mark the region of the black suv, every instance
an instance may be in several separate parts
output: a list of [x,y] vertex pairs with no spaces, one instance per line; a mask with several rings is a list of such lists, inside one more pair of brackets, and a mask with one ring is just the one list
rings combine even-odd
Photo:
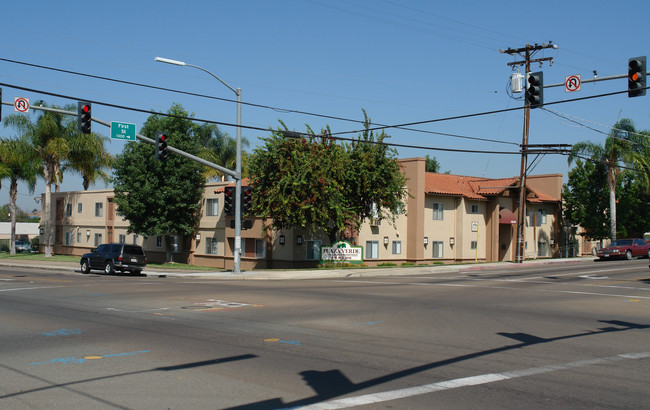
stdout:
[[84,274],[88,274],[93,269],[103,270],[107,274],[113,274],[117,271],[123,272],[127,271],[137,275],[145,268],[147,260],[144,252],[141,246],[136,245],[118,244],[102,244],[89,253],[83,254],[80,261],[81,271]]

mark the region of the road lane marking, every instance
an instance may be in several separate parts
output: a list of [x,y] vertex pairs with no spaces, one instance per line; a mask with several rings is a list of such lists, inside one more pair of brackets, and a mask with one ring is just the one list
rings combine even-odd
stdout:
[[18,288],[4,289],[0,289],[0,292],[19,291],[26,290],[43,289],[58,288],[67,287],[65,286],[42,286],[38,287],[32,287]]
[[562,364],[544,366],[498,373],[492,373],[455,379],[418,386],[363,395],[318,403],[296,408],[305,409],[340,409],[372,404],[453,389],[486,384],[558,371],[603,364],[614,363],[627,360],[637,360],[650,358],[650,352],[620,354],[615,356],[570,362]]

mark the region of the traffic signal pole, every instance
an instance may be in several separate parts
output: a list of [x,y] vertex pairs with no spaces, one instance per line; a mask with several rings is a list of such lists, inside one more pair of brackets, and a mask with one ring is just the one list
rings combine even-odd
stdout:
[[[521,149],[521,160],[519,190],[519,197],[517,229],[516,263],[522,263],[525,259],[525,227],[526,205],[526,187],[527,165],[528,145],[529,135],[530,113],[531,104],[528,98],[524,98],[524,116],[523,131]],[[512,66],[521,65],[525,66],[525,77],[528,83],[528,78],[530,71],[530,63],[534,62],[553,61],[552,57],[536,59],[530,59],[537,51],[548,48],[558,49],[558,46],[550,42],[547,44],[536,44],[532,46],[528,44],[522,48],[516,49],[498,50],[502,53],[511,55],[518,54],[525,60],[508,63],[508,66]]]

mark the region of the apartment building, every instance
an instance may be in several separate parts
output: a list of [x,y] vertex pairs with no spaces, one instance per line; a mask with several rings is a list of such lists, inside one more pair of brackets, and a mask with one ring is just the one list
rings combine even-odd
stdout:
[[[392,221],[372,219],[366,222],[358,232],[348,232],[346,240],[364,249],[364,263],[370,266],[386,263],[400,264],[406,262],[421,264],[479,261],[483,262],[515,260],[516,254],[516,229],[519,197],[518,178],[495,179],[425,172],[425,158],[400,159],[406,178],[410,196],[405,210]],[[91,190],[52,193],[51,212],[55,215],[54,254],[80,255],[102,243],[121,242],[143,245],[150,262],[164,262],[166,245],[164,237],[145,237],[128,232],[128,222],[117,214],[111,190]],[[242,270],[315,266],[319,263],[321,247],[330,245],[326,234],[300,229],[271,230],[269,221],[253,217],[251,229],[242,230]],[[173,261],[224,269],[233,269],[234,230],[230,223],[233,218],[223,215],[224,189],[230,182],[214,182],[205,185],[201,219],[194,234],[188,237],[171,237]],[[527,176],[525,258],[546,258],[560,255],[559,245],[560,231],[559,226],[562,174]]]

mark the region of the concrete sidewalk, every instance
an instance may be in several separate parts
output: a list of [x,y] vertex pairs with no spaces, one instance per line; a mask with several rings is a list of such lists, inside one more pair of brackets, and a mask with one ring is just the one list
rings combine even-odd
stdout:
[[[530,266],[554,264],[572,264],[594,262],[594,257],[547,259],[527,260],[522,265],[511,262],[504,262],[465,264],[451,264],[405,267],[363,268],[329,269],[279,270],[259,270],[247,271],[236,274],[231,271],[201,271],[185,269],[146,268],[142,274],[148,277],[169,277],[238,280],[276,280],[299,279],[342,278],[420,275],[425,275],[497,269],[506,269],[524,266]],[[38,261],[15,259],[10,260],[0,259],[0,266],[17,267],[25,267],[48,270],[59,270],[81,275],[79,264],[72,262]],[[102,274],[99,270],[90,274]]]

